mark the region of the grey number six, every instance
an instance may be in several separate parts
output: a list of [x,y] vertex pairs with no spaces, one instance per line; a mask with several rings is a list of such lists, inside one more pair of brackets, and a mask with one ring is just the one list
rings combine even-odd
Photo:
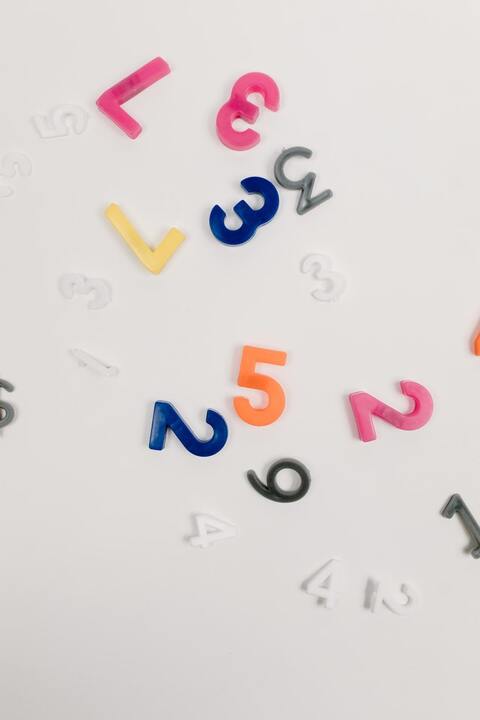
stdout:
[[[9,402],[0,401],[0,428],[4,427],[11,423],[15,416],[15,412],[13,407]],[[15,389],[13,385],[7,381],[0,379],[0,388],[3,388],[9,392],[11,392]]]
[[[253,488],[262,495],[268,499],[278,502],[284,503],[297,501],[303,497],[309,490],[311,479],[309,471],[300,461],[290,458],[284,458],[272,464],[267,473],[266,484],[261,481],[254,470],[247,470],[247,478]],[[300,484],[298,488],[293,490],[283,490],[278,484],[276,478],[279,472],[284,469],[290,469],[296,472],[300,479]]]

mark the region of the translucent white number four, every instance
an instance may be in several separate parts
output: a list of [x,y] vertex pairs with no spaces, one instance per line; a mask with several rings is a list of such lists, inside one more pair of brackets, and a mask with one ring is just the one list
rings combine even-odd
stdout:
[[236,528],[232,525],[226,522],[205,514],[199,514],[194,516],[197,531],[198,535],[188,538],[192,546],[205,548],[218,541],[236,536]]
[[305,582],[304,587],[305,591],[309,594],[319,598],[323,603],[324,607],[331,609],[335,606],[338,596],[338,592],[340,581],[340,561],[337,559],[332,559],[324,565],[310,578]]

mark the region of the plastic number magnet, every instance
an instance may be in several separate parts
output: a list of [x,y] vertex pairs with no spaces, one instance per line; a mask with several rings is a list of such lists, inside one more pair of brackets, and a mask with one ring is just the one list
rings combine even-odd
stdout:
[[197,438],[172,404],[165,402],[156,402],[154,408],[149,446],[153,450],[164,450],[166,435],[168,428],[172,431],[187,450],[194,455],[204,457],[211,456],[222,450],[228,440],[228,427],[223,417],[216,411],[208,409],[206,415],[206,423],[211,426],[213,433],[212,437],[206,441],[202,441]]
[[311,292],[312,297],[319,301],[329,302],[337,300],[343,293],[346,287],[346,282],[344,276],[331,270],[332,264],[331,260],[328,256],[318,253],[311,253],[302,260],[301,269],[301,273],[311,273],[312,277],[319,281],[321,285]]
[[[278,502],[286,503],[300,500],[309,490],[311,479],[309,471],[302,463],[297,460],[289,458],[285,458],[273,463],[267,472],[266,485],[261,481],[253,469],[247,472],[247,477],[250,483],[255,490],[268,499]],[[283,490],[278,484],[276,479],[279,472],[284,469],[292,469],[297,473],[300,479],[300,483],[299,487],[293,490]]]
[[258,117],[259,107],[246,98],[253,93],[259,93],[263,96],[265,107],[272,111],[278,111],[280,96],[278,87],[271,77],[265,74],[257,72],[253,72],[244,75],[237,80],[232,89],[230,98],[218,111],[216,122],[217,135],[223,144],[234,150],[247,150],[258,144],[260,140],[259,133],[251,129],[241,131],[235,130],[232,126],[233,121],[240,118],[252,125]]
[[162,270],[181,244],[185,240],[185,236],[178,228],[171,228],[160,243],[153,249],[146,243],[118,205],[112,203],[105,209],[105,215],[140,261],[151,273],[158,274]]
[[171,71],[166,61],[158,56],[104,92],[96,101],[97,107],[106,115],[123,131],[133,140],[142,132],[142,126],[120,106],[162,78]]
[[334,193],[329,189],[324,191],[312,197],[316,174],[312,172],[307,173],[302,179],[293,181],[286,177],[284,170],[284,166],[287,160],[294,156],[299,156],[309,158],[312,156],[312,151],[304,147],[293,147],[283,151],[277,159],[275,163],[274,170],[275,177],[278,183],[284,188],[294,190],[300,190],[300,194],[297,205],[297,213],[301,215],[316,207],[332,197]]
[[330,609],[334,608],[337,602],[339,593],[339,586],[341,583],[341,562],[337,558],[333,558],[324,565],[302,585],[305,592],[318,598],[318,603],[323,605],[325,608]]
[[[15,416],[15,411],[13,407],[10,403],[4,401],[0,401],[0,428],[6,427],[8,425],[12,422]],[[0,380],[0,388],[4,389],[8,392],[14,392],[14,386],[9,382],[5,380]]]
[[[32,120],[36,130],[41,138],[55,138],[67,136],[73,134],[81,134],[86,130],[89,117],[86,111],[81,107],[74,105],[64,104],[51,109],[48,115],[39,115],[33,116]],[[70,125],[66,122],[70,120]]]
[[423,386],[418,383],[410,381],[402,381],[400,385],[402,393],[413,400],[414,404],[410,412],[402,413],[365,392],[358,392],[350,394],[349,398],[360,439],[365,442],[371,441],[377,438],[373,422],[373,416],[377,416],[398,429],[407,430],[415,430],[424,426],[431,418],[433,411],[433,400],[429,391]]
[[456,514],[458,514],[462,521],[466,529],[473,541],[474,545],[470,552],[471,556],[476,559],[480,558],[480,527],[462,498],[459,494],[453,494],[441,512],[443,517],[450,519]]
[[382,583],[375,580],[371,580],[372,590],[370,590],[370,608],[371,612],[376,612],[383,603],[391,612],[400,615],[406,615],[418,609],[421,602],[421,597],[417,588],[411,583],[404,583],[400,585],[400,592],[401,596],[407,599],[403,602],[391,592],[387,594]]
[[239,386],[262,391],[266,394],[268,401],[266,406],[261,408],[253,407],[247,398],[240,396],[234,397],[233,404],[238,416],[246,423],[257,426],[265,426],[273,423],[280,417],[284,410],[286,401],[283,389],[279,383],[269,376],[256,372],[256,365],[260,363],[284,366],[287,360],[287,352],[244,345],[237,382]]
[[243,221],[240,228],[233,230],[226,227],[225,222],[226,213],[219,205],[215,205],[211,211],[209,220],[210,228],[214,236],[221,242],[228,245],[240,245],[251,239],[255,234],[258,227],[269,222],[275,215],[279,206],[279,195],[274,185],[263,177],[252,176],[242,180],[240,184],[247,192],[261,195],[265,201],[261,208],[254,210],[243,200],[237,203],[233,208],[235,212]]
[[189,538],[190,545],[197,547],[206,548],[220,540],[236,537],[236,529],[233,525],[209,515],[201,514],[196,514],[194,520],[196,525],[197,535]]
[[[0,177],[13,178],[16,176],[25,177],[32,175],[32,163],[29,157],[23,153],[15,152],[10,152],[3,156],[0,162]],[[0,185],[0,198],[5,198],[13,196],[15,192],[14,188],[8,185]]]
[[478,333],[475,338],[474,341],[474,345],[473,349],[474,353],[476,356],[480,356],[480,333]]
[[119,371],[117,367],[107,364],[100,360],[99,360],[88,353],[80,349],[71,349],[70,351],[71,355],[75,358],[81,367],[87,367],[97,374],[109,377],[114,377],[118,375]]
[[93,278],[88,278],[82,275],[76,274],[65,274],[60,277],[59,282],[59,289],[61,294],[67,299],[72,299],[75,294],[88,294],[93,293],[94,295],[87,305],[88,309],[102,309],[111,302],[111,289],[109,285],[105,280]]

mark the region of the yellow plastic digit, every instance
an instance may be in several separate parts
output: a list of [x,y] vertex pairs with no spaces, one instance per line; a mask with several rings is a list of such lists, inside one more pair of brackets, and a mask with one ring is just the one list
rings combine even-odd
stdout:
[[117,204],[112,203],[105,209],[105,215],[145,267],[153,273],[158,275],[186,237],[181,231],[176,228],[170,229],[160,243],[153,249],[146,243]]

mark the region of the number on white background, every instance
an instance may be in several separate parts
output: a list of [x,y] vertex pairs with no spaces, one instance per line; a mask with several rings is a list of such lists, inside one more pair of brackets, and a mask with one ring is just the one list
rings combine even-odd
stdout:
[[105,280],[94,278],[88,278],[79,274],[65,274],[60,277],[59,282],[59,288],[62,295],[68,299],[72,299],[76,293],[81,294],[85,294],[94,293],[94,297],[89,301],[87,307],[90,309],[100,309],[108,305],[111,300],[111,288]]
[[[31,175],[32,171],[32,164],[30,158],[23,153],[13,152],[9,152],[3,156],[0,162],[0,176],[10,178],[14,178],[16,175],[25,177]],[[0,185],[0,198],[4,198],[12,196],[15,191],[11,186],[4,185]]]
[[232,525],[226,522],[205,514],[199,514],[194,516],[197,532],[198,534],[189,538],[190,543],[192,546],[205,548],[218,541],[229,538],[235,537],[236,533],[236,528]]
[[[383,584],[377,581],[373,582],[374,587],[370,597],[370,610],[375,613],[383,603],[386,607],[391,611],[399,615],[406,615],[417,610],[420,604],[420,594],[417,588],[411,583],[403,583],[400,587],[400,593],[391,592],[387,591]],[[403,601],[400,599],[403,595]]]
[[97,374],[109,377],[113,377],[118,375],[119,371],[117,367],[109,365],[80,349],[75,348],[70,350],[70,354],[75,358],[81,367],[87,367]]
[[307,593],[320,599],[325,608],[331,609],[335,606],[338,596],[338,592],[340,568],[340,561],[336,559],[332,559],[324,565],[305,583],[304,588]]
[[89,116],[83,108],[75,105],[64,104],[51,109],[47,115],[37,115],[32,117],[33,124],[41,138],[51,138],[62,137],[74,134],[82,134],[86,129]]
[[326,255],[318,253],[313,253],[304,257],[301,264],[301,273],[311,273],[312,277],[320,282],[320,286],[311,292],[312,297],[319,301],[336,301],[346,289],[346,280],[340,273],[331,271],[332,263],[331,259]]

